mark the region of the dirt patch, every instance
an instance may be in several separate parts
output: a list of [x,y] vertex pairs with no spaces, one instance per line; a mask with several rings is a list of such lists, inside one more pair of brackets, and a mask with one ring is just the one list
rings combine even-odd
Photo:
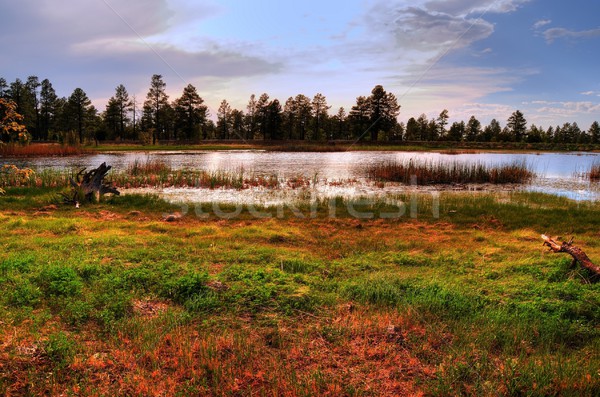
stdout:
[[167,303],[155,300],[145,299],[147,300],[135,300],[133,303],[133,309],[134,313],[138,315],[143,317],[152,318],[156,317],[166,310],[170,307]]

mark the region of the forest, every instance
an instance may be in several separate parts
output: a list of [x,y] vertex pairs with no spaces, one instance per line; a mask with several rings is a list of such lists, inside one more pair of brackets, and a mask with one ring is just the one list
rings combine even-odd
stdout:
[[[450,113],[444,108],[437,117],[429,119],[425,114],[409,118],[407,122],[397,122],[401,107],[395,95],[376,85],[368,96],[359,96],[349,111],[341,107],[334,112],[323,94],[318,93],[311,98],[303,93],[289,98],[283,102],[264,93],[259,96],[251,95],[245,109],[234,109],[224,98],[214,118],[196,87],[190,84],[185,87],[180,97],[170,101],[162,75],[154,74],[145,99],[142,103],[121,84],[116,87],[104,110],[97,109],[82,88],[75,88],[69,97],[59,97],[48,78],[41,81],[37,76],[30,76],[24,81],[17,78],[12,84],[0,77],[0,119],[4,125],[1,138],[3,142],[50,141],[71,144],[81,144],[95,142],[138,142],[152,144],[167,142],[195,143],[208,140],[285,140],[322,142],[336,140],[382,142],[444,142],[502,142],[600,144],[600,125],[596,120],[587,130],[579,127],[576,121],[546,128],[527,123],[524,113],[516,109],[503,125],[495,118],[485,127],[474,115],[467,121],[449,123]],[[9,113],[15,113],[27,131],[8,131]]]

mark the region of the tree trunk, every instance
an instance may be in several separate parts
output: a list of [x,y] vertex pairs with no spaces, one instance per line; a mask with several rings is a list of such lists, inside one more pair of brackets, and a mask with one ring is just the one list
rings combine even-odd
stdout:
[[573,257],[574,262],[578,262],[584,267],[589,270],[596,275],[600,275],[600,266],[595,265],[583,251],[579,248],[572,245],[573,239],[568,242],[559,243],[555,241],[551,238],[543,234],[541,237],[544,241],[543,245],[549,247],[551,251],[556,253],[561,252],[565,252]]

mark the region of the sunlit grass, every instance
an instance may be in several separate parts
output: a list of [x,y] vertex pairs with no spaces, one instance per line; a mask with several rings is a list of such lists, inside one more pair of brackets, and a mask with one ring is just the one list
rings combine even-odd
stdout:
[[[429,194],[397,196],[408,208],[400,218],[384,219],[378,215],[395,210],[384,201],[354,203],[357,210],[375,212],[374,219],[356,219],[343,199],[337,198],[335,217],[331,217],[330,201],[319,201],[314,219],[309,216],[310,204],[297,206],[306,216],[301,219],[288,210],[283,218],[257,219],[244,211],[237,219],[198,218],[192,208],[174,223],[164,222],[164,214],[179,209],[153,196],[108,197],[100,203],[81,207],[51,206],[54,189],[10,187],[0,201],[0,304],[0,394],[13,395],[278,395],[597,395],[600,390],[599,364],[600,285],[586,272],[570,266],[570,258],[542,250],[539,234],[572,235],[593,261],[600,261],[598,203],[579,203],[539,193],[480,194],[445,193],[436,198]],[[409,211],[414,199],[416,218]]]
[[523,183],[529,182],[534,174],[526,164],[520,163],[492,166],[481,163],[451,162],[433,162],[409,160],[400,162],[391,162],[369,166],[366,173],[372,180],[400,182],[405,184],[416,183],[422,185],[463,183],[490,183],[494,184]]

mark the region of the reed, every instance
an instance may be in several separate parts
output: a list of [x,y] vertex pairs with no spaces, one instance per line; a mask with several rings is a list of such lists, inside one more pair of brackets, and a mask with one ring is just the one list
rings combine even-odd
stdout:
[[391,162],[369,166],[367,170],[368,178],[377,181],[389,181],[409,184],[416,176],[416,182],[421,185],[443,184],[488,183],[497,184],[520,183],[528,183],[535,175],[525,163],[514,163],[506,165],[488,165],[481,163],[466,163],[457,161],[445,162],[415,161],[411,159],[410,161]]
[[170,173],[172,170],[171,165],[164,161],[165,160],[148,158],[144,161],[137,159],[127,165],[126,173],[132,176],[146,175],[151,174],[163,174]]
[[589,179],[592,181],[599,181],[600,179],[600,162],[595,162],[597,163],[592,164],[591,168],[589,172]]

